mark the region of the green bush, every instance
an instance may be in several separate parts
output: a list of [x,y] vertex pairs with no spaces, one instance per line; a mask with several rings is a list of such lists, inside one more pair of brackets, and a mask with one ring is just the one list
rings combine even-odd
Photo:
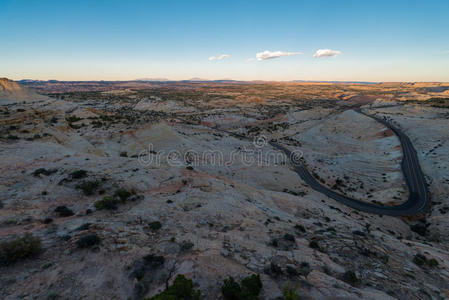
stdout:
[[150,298],[145,299],[148,300],[201,300],[201,291],[193,289],[193,285],[192,280],[188,279],[183,275],[178,275],[175,279],[172,285],[166,288],[166,290]]
[[54,211],[58,213],[60,217],[66,217],[73,216],[74,214],[74,212],[70,209],[65,206],[57,206]]
[[70,123],[76,122],[81,120],[83,119],[76,116],[73,115],[71,116],[66,117],[66,121]]
[[438,266],[438,262],[435,258],[429,259],[423,255],[418,253],[414,256],[413,261],[415,264],[421,267],[425,265],[429,266],[430,267],[434,267]]
[[421,266],[425,265],[427,260],[425,256],[420,254],[416,254],[413,259],[413,261],[416,265]]
[[0,264],[8,265],[23,259],[31,256],[36,255],[41,251],[41,241],[38,237],[34,237],[31,233],[25,233],[23,236],[10,241],[7,241],[0,243]]
[[304,232],[306,231],[303,225],[298,224],[294,226],[295,230],[299,232]]
[[295,237],[291,234],[287,233],[284,235],[284,239],[291,242],[295,242]]
[[119,188],[114,194],[114,197],[117,198],[119,198],[122,202],[126,202],[127,201],[130,196],[131,198],[132,193],[129,191],[123,188]]
[[159,256],[151,254],[144,256],[143,258],[145,262],[146,263],[151,265],[152,266],[156,266],[163,265],[165,261],[165,259],[163,256]]
[[429,260],[428,259],[427,263],[429,267],[434,267],[438,266],[438,261],[435,259],[433,258]]
[[87,173],[87,171],[83,170],[78,170],[76,171],[75,171],[70,174],[73,179],[80,179],[86,177]]
[[180,249],[182,252],[187,251],[193,248],[194,244],[190,241],[183,241],[180,246]]
[[91,247],[100,243],[100,238],[95,234],[89,234],[87,235],[82,237],[76,242],[78,247],[81,248],[87,248]]
[[352,285],[356,285],[361,282],[360,281],[360,280],[356,275],[354,271],[346,271],[343,275],[343,281],[344,281]]
[[[119,188],[121,189],[116,190],[113,196],[106,196],[102,198],[104,199],[95,202],[94,204],[97,209],[116,209],[118,205],[118,204],[126,202],[132,195],[136,194],[137,193],[133,190],[129,191],[123,188]],[[158,224],[154,224],[155,227]]]
[[284,300],[299,300],[299,296],[297,292],[298,284],[297,284],[293,287],[292,287],[289,285],[287,285],[284,287],[282,292],[284,297]]
[[162,224],[158,221],[153,221],[155,222],[150,222],[149,225],[150,230],[153,232],[154,232],[158,230],[162,227]]
[[48,176],[58,171],[56,170],[58,169],[48,169],[48,170],[44,168],[38,168],[40,169],[36,169],[33,173],[33,177],[34,176],[38,177],[41,173],[42,174],[46,176]]
[[99,210],[106,209],[116,209],[117,207],[118,201],[112,197],[110,196],[104,196],[102,200],[96,201],[94,204],[95,208]]
[[77,184],[77,188],[81,189],[84,192],[82,193],[86,196],[90,196],[93,195],[95,191],[98,187],[99,186],[99,182],[97,181],[85,181],[78,185]]
[[258,300],[262,287],[262,283],[259,275],[254,274],[247,277],[242,280],[240,284],[236,282],[234,278],[230,277],[224,280],[223,286],[221,288],[222,293],[225,299],[230,300]]

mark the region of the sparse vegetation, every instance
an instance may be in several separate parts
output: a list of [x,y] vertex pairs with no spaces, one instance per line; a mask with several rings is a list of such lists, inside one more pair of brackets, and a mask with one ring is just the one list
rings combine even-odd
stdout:
[[34,236],[30,233],[25,233],[23,236],[9,241],[5,241],[0,243],[0,264],[7,265],[14,263],[21,260],[38,254],[41,250],[41,242],[40,238]]
[[148,300],[200,300],[202,299],[201,295],[201,291],[194,289],[192,280],[188,279],[183,275],[178,275],[175,279],[172,285],[167,287],[164,291],[150,298],[145,299]]
[[289,284],[284,287],[282,292],[284,297],[283,300],[299,300],[299,296],[297,291],[298,287],[298,284],[294,285],[296,286],[292,286]]
[[96,245],[100,243],[100,238],[95,234],[89,234],[80,238],[76,243],[79,249],[80,248],[89,248]]
[[119,202],[118,200],[111,196],[106,196],[101,199],[103,200],[96,201],[94,204],[95,208],[99,210],[106,209],[116,209]]
[[73,216],[74,214],[74,212],[70,209],[65,206],[57,206],[54,211],[58,213],[60,217],[66,217]]
[[128,199],[129,201],[130,197],[136,193],[134,190],[129,191],[123,188],[119,188],[121,189],[116,190],[113,196],[106,196],[101,199],[103,200],[96,201],[94,204],[95,207],[100,210],[103,209],[117,209],[117,208],[120,203],[125,203]]
[[343,276],[342,280],[354,286],[359,284],[360,282],[360,280],[356,275],[354,271],[348,270],[350,271],[346,271],[343,275]]
[[74,179],[81,179],[87,176],[87,171],[83,170],[77,170],[75,171],[70,174],[73,180]]
[[155,222],[151,222],[148,224],[151,231],[154,232],[158,230],[162,227],[162,224],[158,221],[153,221]]
[[57,172],[57,169],[52,169],[38,168],[40,169],[36,169],[33,173],[34,174],[32,175],[37,177],[42,174],[42,175],[49,176]]
[[438,266],[438,262],[435,258],[429,259],[427,259],[427,257],[419,253],[414,256],[413,261],[415,264],[421,267],[426,266],[430,267],[434,267]]
[[194,244],[190,241],[183,241],[180,246],[180,250],[183,252],[187,251],[193,248]]
[[225,279],[223,284],[221,288],[222,294],[226,300],[259,300],[259,295],[262,289],[262,283],[259,275],[253,275],[243,278],[240,284],[236,282],[234,278],[232,277]]
[[84,181],[80,184],[76,186],[77,188],[82,190],[83,194],[86,196],[90,196],[94,194],[96,190],[99,186],[99,182],[95,180],[96,181]]
[[129,191],[123,188],[119,188],[114,194],[114,197],[117,198],[118,198],[123,202],[127,201],[128,199],[128,198],[132,196],[132,192]]

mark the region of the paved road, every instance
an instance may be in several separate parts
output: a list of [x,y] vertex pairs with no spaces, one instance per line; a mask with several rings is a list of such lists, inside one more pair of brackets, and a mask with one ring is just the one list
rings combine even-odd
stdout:
[[370,213],[394,216],[409,216],[418,214],[423,212],[429,200],[426,182],[419,163],[416,151],[407,135],[398,128],[392,125],[389,121],[363,113],[360,109],[356,111],[374,119],[383,124],[394,132],[398,137],[402,145],[403,157],[401,165],[404,176],[410,193],[409,198],[405,203],[393,206],[382,206],[353,199],[338,193],[323,185],[311,175],[301,161],[292,157],[291,151],[275,142],[270,142],[270,145],[284,152],[289,157],[296,173],[313,189],[339,202],[352,208]]
[[[403,204],[392,206],[382,206],[354,199],[338,193],[322,184],[311,175],[299,158],[295,157],[290,150],[274,141],[268,142],[271,146],[285,153],[289,157],[295,172],[313,189],[339,202],[352,208],[374,214],[396,216],[411,216],[423,212],[429,201],[427,187],[419,162],[416,151],[407,135],[388,121],[384,119],[364,113],[359,109],[354,109],[359,113],[363,114],[381,123],[393,131],[397,136],[401,142],[403,155],[401,166],[409,191],[409,199]],[[224,130],[214,127],[215,129],[243,139],[250,139],[250,138],[230,131]],[[182,121],[197,125],[186,120]]]

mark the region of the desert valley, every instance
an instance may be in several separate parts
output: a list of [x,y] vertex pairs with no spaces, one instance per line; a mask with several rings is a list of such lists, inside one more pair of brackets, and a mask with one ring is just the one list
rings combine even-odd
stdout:
[[[207,299],[449,299],[449,83],[387,83],[192,81],[14,81],[2,78],[0,86],[0,299],[174,299],[155,296],[173,286],[175,278],[189,278],[192,288]],[[380,209],[380,213],[357,209],[330,196],[323,189]],[[412,214],[401,206],[415,197],[421,201]],[[416,157],[411,172],[403,155],[407,151]],[[285,153],[298,153],[298,168]],[[399,206],[397,215],[389,215],[390,207]],[[422,183],[415,192],[413,182]],[[408,146],[398,133],[409,139]],[[297,294],[299,298],[287,298],[289,294]]]

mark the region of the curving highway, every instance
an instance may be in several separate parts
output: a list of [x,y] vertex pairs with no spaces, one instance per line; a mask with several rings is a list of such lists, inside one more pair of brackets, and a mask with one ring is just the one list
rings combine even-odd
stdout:
[[[359,109],[355,109],[355,111],[369,117],[374,119],[393,131],[399,139],[402,147],[403,156],[401,166],[409,191],[409,197],[407,201],[401,204],[393,206],[382,206],[354,199],[338,193],[324,185],[314,178],[301,161],[290,150],[274,141],[268,142],[271,146],[285,153],[289,158],[295,172],[313,189],[338,202],[357,210],[380,215],[401,216],[412,216],[424,212],[429,200],[426,182],[420,166],[416,151],[412,143],[407,135],[388,121],[384,119],[364,113]],[[224,132],[239,138],[250,139],[249,137],[236,133],[214,127],[213,129]],[[194,125],[200,125],[183,119],[178,119]]]
[[382,206],[357,200],[338,193],[325,186],[313,177],[301,161],[294,158],[291,151],[283,146],[271,141],[270,145],[284,152],[290,159],[296,173],[313,189],[339,202],[352,208],[374,214],[396,216],[409,216],[418,214],[423,212],[429,201],[427,187],[419,162],[416,151],[408,136],[399,129],[392,125],[389,121],[364,113],[360,109],[356,109],[356,111],[378,121],[393,131],[398,137],[401,143],[403,155],[401,166],[409,191],[409,199],[405,202],[399,205],[391,206]]

